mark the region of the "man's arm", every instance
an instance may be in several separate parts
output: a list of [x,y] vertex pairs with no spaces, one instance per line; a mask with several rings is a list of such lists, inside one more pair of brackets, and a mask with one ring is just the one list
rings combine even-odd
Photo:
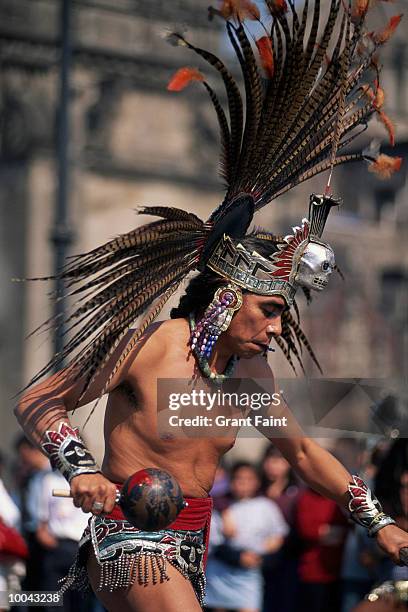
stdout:
[[[335,501],[345,510],[349,512],[353,503],[351,518],[367,528],[371,518],[366,519],[364,515],[366,505],[360,504],[357,499],[353,502],[353,495],[350,491],[356,491],[355,495],[359,494],[359,488],[356,484],[355,479],[334,456],[314,441],[306,436],[282,396],[280,407],[271,406],[261,412],[266,416],[272,414],[280,417],[282,425],[273,429],[262,426],[258,428],[282,453],[299,476],[312,488],[323,495]],[[408,534],[394,525],[386,524],[389,517],[382,518],[379,511],[371,504],[373,509],[368,514],[368,518],[372,514],[375,518],[372,522],[375,531],[376,520],[380,519],[385,526],[381,527],[376,533],[377,542],[391,557],[395,563],[400,563],[400,549],[408,546]],[[257,376],[265,385],[265,390],[270,393],[275,392],[274,375],[265,360],[263,364],[257,363]],[[371,493],[369,489],[365,499],[371,502]],[[380,520],[376,526],[380,528]]]
[[[279,449],[299,476],[311,487],[323,495],[337,502],[344,510],[349,511],[351,498],[349,486],[353,481],[353,477],[333,455],[319,445],[315,441],[304,436],[297,437],[276,437],[269,438]],[[400,563],[400,550],[408,546],[408,534],[394,525],[388,524],[377,531],[376,536],[377,541],[383,550],[389,554],[395,563]],[[361,515],[358,509],[351,513],[351,517],[358,522]],[[294,419],[293,415],[289,416],[290,411],[286,411],[287,419]],[[368,497],[372,492],[368,491]]]
[[334,500],[343,508],[347,508],[350,499],[348,491],[348,485],[352,479],[351,475],[339,461],[329,452],[323,448],[312,439],[302,436],[303,437],[291,438],[278,437],[269,438],[279,449],[302,480],[312,488],[324,496]]
[[98,467],[76,431],[69,422],[68,412],[99,398],[103,391],[109,392],[122,382],[130,365],[130,360],[126,361],[110,383],[109,388],[105,389],[109,377],[120,355],[130,338],[131,331],[119,345],[99,376],[95,379],[79,402],[84,383],[83,379],[76,380],[74,371],[69,368],[54,375],[26,392],[15,409],[16,416],[25,433],[49,458],[54,467],[58,467],[69,482],[75,506],[82,508],[84,512],[92,512],[96,514],[112,511],[115,504],[116,487],[101,474]]

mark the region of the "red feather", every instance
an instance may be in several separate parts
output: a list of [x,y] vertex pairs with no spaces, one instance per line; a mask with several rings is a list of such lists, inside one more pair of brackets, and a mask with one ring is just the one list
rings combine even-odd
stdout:
[[166,88],[170,91],[180,91],[184,89],[190,82],[195,81],[204,81],[204,75],[198,70],[194,68],[184,67],[178,70],[171,79]]
[[379,86],[377,86],[375,101],[375,105],[377,109],[379,109],[384,105],[385,97],[384,89]]
[[367,12],[369,8],[370,2],[370,0],[355,0],[352,9],[352,15],[353,17],[360,18],[364,16]]
[[398,26],[401,20],[403,15],[396,15],[391,18],[388,23],[386,27],[382,30],[373,34],[374,41],[378,44],[383,44],[388,41]]
[[391,119],[384,112],[380,111],[378,115],[379,120],[383,123],[387,130],[389,135],[390,143],[393,147],[395,144],[395,127]]
[[361,87],[364,93],[373,103],[374,109],[379,110],[383,106],[385,97],[384,90],[380,86],[376,86],[375,92],[369,85],[366,84]]
[[403,161],[402,157],[392,157],[384,154],[380,154],[377,160],[369,165],[369,171],[374,173],[378,175],[382,179],[387,179],[391,177],[394,172],[398,171],[401,167]]
[[288,8],[286,0],[271,0],[268,2],[268,6],[273,14],[280,14],[288,12]]
[[268,78],[272,78],[274,74],[274,60],[273,55],[272,44],[271,40],[269,36],[264,36],[255,41],[258,49],[262,65],[268,77]]
[[374,105],[375,95],[373,90],[370,86],[366,84],[361,87],[361,88],[363,91],[365,96],[367,96],[373,103]]
[[253,20],[260,20],[260,13],[259,9],[256,4],[248,0],[223,0],[222,5],[219,12],[225,19],[229,19],[231,17],[236,17],[242,20],[248,19]]

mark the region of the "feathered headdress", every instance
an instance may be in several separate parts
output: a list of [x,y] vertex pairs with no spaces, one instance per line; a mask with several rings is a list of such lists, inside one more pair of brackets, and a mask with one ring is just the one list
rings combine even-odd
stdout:
[[[221,175],[227,186],[224,200],[205,223],[193,214],[173,208],[159,207],[142,208],[139,212],[160,218],[87,253],[74,257],[58,276],[66,281],[71,295],[78,297],[77,308],[68,319],[66,332],[70,337],[63,350],[50,361],[32,382],[69,358],[79,376],[85,376],[84,391],[104,365],[135,320],[144,315],[112,373],[112,377],[138,340],[189,272],[209,266],[226,278],[238,280],[236,267],[216,269],[215,260],[225,240],[232,246],[234,257],[256,211],[300,183],[339,164],[366,159],[373,171],[390,173],[402,163],[399,158],[383,160],[378,154],[348,153],[345,149],[366,127],[371,116],[378,114],[393,139],[392,125],[382,110],[383,93],[379,85],[378,51],[398,24],[400,16],[394,17],[382,32],[369,32],[363,27],[370,0],[345,4],[345,0],[331,0],[323,23],[320,0],[306,1],[298,14],[292,0],[264,0],[268,18],[261,20],[259,7],[248,0],[224,0],[218,8],[209,8],[209,16],[224,19],[226,31],[242,71],[244,96],[228,68],[215,54],[196,46],[179,33],[170,34],[169,41],[190,50],[208,63],[223,81],[226,93],[227,111],[204,75],[195,68],[181,68],[170,81],[168,89],[177,92],[193,81],[201,84],[207,91],[218,119],[221,142]],[[278,249],[271,259],[262,258],[271,277],[288,290],[281,292],[290,304],[300,277],[299,265],[311,239],[329,249],[320,239],[330,206],[335,202],[327,191],[309,219],[289,240],[259,230],[255,235]],[[314,355],[297,321],[288,310],[284,312],[282,336],[276,340],[293,366],[291,352],[299,359],[302,343]],[[263,34],[255,39],[247,29],[246,20],[259,23]],[[256,254],[246,253],[248,266],[253,273]],[[254,285],[243,282],[242,286],[254,291]]]

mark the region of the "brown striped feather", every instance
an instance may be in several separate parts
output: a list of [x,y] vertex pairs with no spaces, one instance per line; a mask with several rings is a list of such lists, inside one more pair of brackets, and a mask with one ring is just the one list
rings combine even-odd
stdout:
[[243,105],[241,95],[238,87],[231,74],[221,60],[211,53],[205,50],[190,44],[184,37],[178,36],[188,47],[200,56],[217,70],[223,79],[227,94],[230,122],[231,141],[232,157],[231,162],[235,168],[237,162],[240,150],[243,128]]

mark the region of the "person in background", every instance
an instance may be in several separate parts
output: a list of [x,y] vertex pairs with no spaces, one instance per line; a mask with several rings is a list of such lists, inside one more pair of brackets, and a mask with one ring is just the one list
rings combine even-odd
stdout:
[[[37,537],[37,528],[38,524],[37,513],[39,501],[37,493],[39,489],[39,484],[45,475],[51,471],[49,459],[23,435],[15,441],[15,448],[17,455],[15,470],[17,481],[17,495],[21,516],[21,529],[28,546],[29,554],[26,569],[26,576],[22,585],[24,591],[36,591],[42,583],[44,574],[43,561],[46,550],[39,541]],[[31,606],[30,609],[40,612],[41,608]]]
[[400,501],[400,511],[396,517],[396,521],[399,526],[406,531],[408,531],[408,465],[406,470],[402,472],[400,479],[399,487]]
[[[44,550],[42,581],[37,590],[50,591],[57,591],[59,587],[59,582],[68,572],[76,556],[79,541],[89,519],[89,514],[85,514],[79,509],[73,506],[72,500],[66,498],[52,497],[52,489],[63,489],[67,486],[64,478],[58,471],[49,471],[42,479],[37,481],[36,486],[35,496],[38,501],[36,538]],[[89,600],[75,591],[64,593],[64,607],[54,607],[56,612],[72,612],[86,612],[89,607]],[[52,612],[54,608],[46,608]]]
[[[408,438],[399,438],[391,445],[382,462],[378,470],[375,480],[375,491],[384,497],[384,512],[392,511],[398,527],[408,532]],[[390,562],[388,557],[383,557],[381,580],[408,580],[408,568],[396,566]]]
[[[281,547],[288,532],[288,527],[277,505],[260,494],[260,478],[256,469],[252,464],[242,462],[235,465],[231,473],[231,493],[234,501],[222,514],[221,530],[223,543],[215,548],[209,560],[207,568],[207,588],[206,605],[220,612],[224,610],[239,610],[243,612],[259,612],[262,606],[263,586],[261,567],[264,555],[275,552]],[[220,534],[214,534],[215,539]]]
[[28,551],[24,542],[18,532],[20,525],[20,511],[7,490],[3,481],[4,456],[0,451],[0,612],[2,612],[10,609],[7,594],[10,592],[17,592],[21,590],[21,582],[25,574],[25,561]]
[[307,488],[299,497],[296,515],[296,527],[299,538],[303,541],[303,549],[299,558],[299,572],[300,584],[297,610],[300,612],[306,610],[310,612],[338,612],[340,608],[340,574],[343,550],[348,527],[348,521],[345,515],[334,502]]
[[[389,449],[378,470],[375,480],[375,490],[384,496],[384,509],[393,511],[396,523],[403,530],[408,531],[408,439],[400,438],[395,441]],[[381,584],[377,584],[366,596],[371,598],[378,596],[377,603],[379,612],[406,609],[408,586],[408,566],[395,566],[389,563],[388,558],[384,557],[382,561],[382,567]],[[370,612],[369,606],[372,606],[371,602],[364,601],[357,607],[358,612]]]
[[[72,500],[52,497],[53,488],[66,489],[66,481],[60,473],[52,470],[48,458],[25,437],[21,435],[16,442],[17,460],[16,465],[17,487],[16,498],[20,505],[22,530],[28,544],[29,554],[27,565],[27,575],[23,582],[22,589],[28,591],[57,591],[60,587],[58,581],[65,576],[76,555],[78,542],[87,523],[89,516],[73,506]],[[64,605],[54,609],[58,612],[102,612],[103,609],[92,592],[85,597],[75,591],[64,595]],[[42,608],[30,606],[26,609],[41,612]],[[52,612],[53,608],[47,607],[47,611]]]
[[261,492],[268,498],[272,500],[278,505],[288,524],[293,524],[294,520],[295,510],[301,488],[297,479],[289,463],[275,445],[269,444],[266,449],[261,464]]
[[261,490],[264,495],[276,503],[280,509],[290,529],[289,533],[281,549],[275,553],[269,555],[264,559],[263,572],[265,586],[264,593],[263,612],[269,612],[280,611],[291,612],[295,610],[298,585],[297,562],[298,552],[298,545],[294,530],[296,506],[299,495],[302,489],[288,462],[282,455],[275,445],[271,444],[266,447],[260,466],[261,478]]
[[19,509],[9,493],[3,481],[3,472],[5,464],[4,454],[0,450],[0,516],[4,523],[15,528],[19,528],[21,518]]
[[408,472],[408,440],[405,438],[399,438],[393,443],[385,455],[376,475],[375,482],[375,493],[382,495],[384,512],[389,510],[393,512],[395,516],[401,517],[400,524],[407,525],[402,521],[406,507],[407,500],[404,492],[405,488],[405,478],[401,477]]
[[215,475],[214,483],[210,493],[213,500],[213,506],[214,510],[221,512],[227,508],[233,501],[230,490],[230,482],[229,473],[223,461],[222,460],[217,469]]
[[[348,533],[345,545],[342,566],[342,612],[352,612],[357,605],[380,578],[380,569],[384,555],[377,545],[374,539],[367,537],[366,531],[360,525],[354,525]],[[372,449],[365,447],[357,453],[357,465],[353,468],[358,471],[371,487],[388,447],[386,441],[382,440]]]

